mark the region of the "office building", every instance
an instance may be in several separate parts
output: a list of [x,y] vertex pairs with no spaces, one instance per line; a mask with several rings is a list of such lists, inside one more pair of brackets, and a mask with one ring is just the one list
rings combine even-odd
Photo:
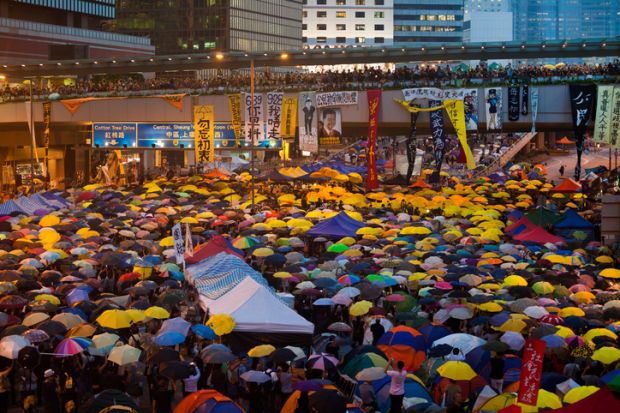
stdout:
[[0,0],[0,63],[5,64],[39,62],[50,60],[98,58],[149,55],[154,54],[154,49],[150,44],[150,39],[105,32],[102,28],[106,21],[115,17],[115,0]]
[[465,0],[464,7],[463,41],[466,43],[479,43],[499,41],[506,42],[513,40],[513,17],[510,0]]
[[464,0],[464,8],[465,20],[467,20],[468,14],[475,12],[490,12],[494,13],[499,12],[510,12],[512,4],[511,0]]
[[214,51],[234,51],[257,52],[280,51],[300,49],[302,45],[301,20],[302,0],[173,0],[167,1],[137,0],[117,0],[116,19],[110,25],[109,29],[115,32],[149,37],[156,48],[156,53],[160,55],[171,54],[203,53]]
[[425,45],[438,45],[456,43],[462,43],[463,37],[464,0],[394,0],[394,42],[395,46],[409,47]]
[[304,47],[360,47],[373,46],[377,47],[393,45],[393,0],[305,0],[303,7],[303,13],[302,26]]

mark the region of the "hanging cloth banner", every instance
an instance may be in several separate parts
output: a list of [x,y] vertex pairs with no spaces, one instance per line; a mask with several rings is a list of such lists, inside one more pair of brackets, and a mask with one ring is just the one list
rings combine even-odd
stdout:
[[613,106],[610,127],[611,132],[609,138],[609,143],[612,147],[619,148],[620,146],[620,87],[616,86],[614,90],[612,102]]
[[69,99],[59,101],[65,106],[65,108],[73,114],[80,108],[82,104],[93,101],[102,100],[125,99],[127,98],[125,97],[89,97],[85,98]]
[[[435,169],[432,175],[429,179],[429,183],[438,183],[440,179],[440,174],[444,156],[445,154],[445,135],[443,114],[443,110],[436,110],[431,112],[430,113],[430,121],[431,135],[433,143],[433,152],[435,164]],[[429,100],[429,107],[434,107],[441,102]]]
[[577,162],[575,168],[575,179],[579,181],[581,173],[581,160],[584,144],[586,128],[592,112],[592,105],[596,91],[596,85],[569,85],[569,92],[571,103],[571,111],[573,120],[573,124],[575,136],[575,142],[577,153]]
[[267,94],[267,139],[279,140],[281,136],[280,133],[282,117],[282,111],[283,93],[279,92],[271,92]]
[[[407,184],[409,184],[415,165],[415,161],[417,153],[417,144],[416,140],[417,128],[417,121],[419,114],[418,112],[410,112],[410,132],[406,142],[407,156],[408,165],[407,172],[406,180]],[[415,107],[416,105],[410,102],[409,106]]]
[[421,99],[442,100],[445,94],[444,90],[437,88],[412,88],[408,89],[402,89],[404,100],[408,102],[415,99]]
[[297,127],[297,104],[298,100],[297,96],[288,96],[283,99],[282,110],[281,138],[295,138],[295,131]]
[[502,91],[501,86],[497,88],[489,88],[485,89],[486,103],[486,111],[487,131],[494,130],[498,130],[502,128]]
[[523,85],[521,89],[521,113],[523,116],[527,116],[529,111],[529,86],[527,85]]
[[508,86],[508,120],[513,122],[519,120],[520,112],[520,90],[519,86]]
[[538,108],[539,88],[536,86],[532,86],[530,92],[531,114],[532,122],[531,133],[536,133],[536,123]]
[[316,107],[319,108],[335,106],[356,105],[358,104],[358,91],[337,91],[333,92],[316,93]]
[[463,89],[464,93],[463,97],[464,105],[466,128],[469,131],[478,131],[478,91],[477,89]]
[[263,95],[259,93],[254,95],[254,100],[252,103],[252,94],[246,93],[244,97],[245,108],[244,113],[244,120],[245,142],[257,147],[262,139],[264,127],[263,106]]
[[461,100],[446,100],[444,103],[444,107],[453,126],[465,157],[465,162],[468,169],[475,169],[476,166],[473,154],[467,140],[466,126],[465,119],[464,102]]
[[606,143],[611,143],[610,134],[610,128],[614,103],[613,97],[614,95],[614,85],[599,85],[597,91],[597,103],[595,115],[595,122],[593,139],[595,142]]
[[50,138],[51,112],[51,102],[43,102],[43,122],[44,126],[42,147],[49,148]]
[[298,115],[298,120],[304,119],[303,125],[299,124],[299,147],[302,152],[318,153],[318,132],[316,119],[317,115],[316,110],[316,92],[302,92],[299,94]]
[[378,131],[378,120],[381,94],[381,90],[367,90],[367,95],[369,114],[368,148],[367,165],[368,165],[367,180],[367,189],[371,190],[379,187],[376,165],[377,135]]
[[241,131],[241,94],[229,94],[228,97],[229,109],[231,116],[231,124],[235,137],[235,147],[240,147]]
[[187,94],[169,94],[171,95],[166,95],[152,96],[152,98],[160,98],[164,100],[172,106],[180,110],[183,110],[184,104],[184,98]]
[[195,163],[206,163],[214,161],[214,108],[211,104],[207,106],[194,106],[195,149]]
[[546,341],[535,339],[528,339],[525,344],[523,352],[523,359],[520,376],[521,380],[519,389],[517,402],[532,406],[536,406],[538,397],[543,368],[543,364]]
[[408,101],[401,100],[395,99],[394,100],[406,109],[411,113],[430,112],[436,111],[443,108],[443,106],[440,101],[439,104],[440,105],[427,108],[422,108],[416,105],[411,107]]

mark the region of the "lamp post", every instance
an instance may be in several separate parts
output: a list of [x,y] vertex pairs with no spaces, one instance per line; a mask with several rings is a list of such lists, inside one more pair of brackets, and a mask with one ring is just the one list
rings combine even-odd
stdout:
[[[250,127],[251,149],[251,197],[252,213],[254,213],[255,207],[255,153],[254,130],[254,113],[250,113]],[[251,101],[250,106],[250,111],[253,112],[254,108],[255,76],[254,59],[251,59],[250,64],[250,97]]]
[[29,120],[29,127],[31,135],[30,153],[31,163],[31,188],[33,194],[35,189],[34,183],[35,167],[35,148],[36,142],[34,126],[33,103],[33,80],[31,77],[29,88],[29,109],[30,113]]

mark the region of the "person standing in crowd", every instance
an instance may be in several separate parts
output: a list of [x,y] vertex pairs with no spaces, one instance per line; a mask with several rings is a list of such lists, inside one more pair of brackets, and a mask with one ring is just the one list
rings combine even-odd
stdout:
[[370,327],[373,338],[372,345],[375,346],[379,340],[384,334],[385,333],[385,329],[381,323],[381,319],[377,318],[374,323]]
[[60,392],[58,381],[56,376],[54,370],[48,368],[44,373],[43,389],[42,390],[43,405],[46,413],[61,413],[59,392]]
[[[389,363],[385,368],[385,372],[391,379],[389,390],[391,404],[390,413],[402,413],[402,405],[405,392],[404,385],[407,374],[407,370],[404,369],[405,365],[401,359],[397,362],[392,358]],[[391,366],[393,370],[389,370]]]

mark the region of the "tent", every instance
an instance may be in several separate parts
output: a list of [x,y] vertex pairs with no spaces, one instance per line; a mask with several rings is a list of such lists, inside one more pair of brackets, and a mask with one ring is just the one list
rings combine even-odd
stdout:
[[288,345],[306,346],[310,344],[314,330],[314,325],[296,312],[288,307],[263,285],[260,284],[250,277],[246,277],[243,281],[216,300],[211,300],[201,294],[200,299],[200,306],[211,314],[229,314],[235,321],[235,327],[233,331],[227,338],[233,350],[246,350],[257,344],[271,344],[277,347]]
[[549,227],[553,225],[559,221],[562,218],[548,208],[542,207],[538,207],[533,210],[526,213],[525,215],[528,220],[532,223],[539,226],[545,227]]
[[325,220],[317,224],[306,233],[307,235],[316,237],[321,236],[333,238],[340,238],[348,236],[356,237],[356,231],[365,226],[363,223],[352,218],[344,212],[340,212],[339,214],[331,218]]
[[551,234],[544,229],[538,226],[533,226],[524,230],[518,234],[513,236],[514,239],[519,241],[526,242],[531,242],[539,244],[554,243],[563,243],[564,239],[560,237]]
[[527,217],[523,216],[515,222],[505,227],[504,231],[508,234],[514,236],[524,231],[529,231],[535,226]]
[[216,235],[209,241],[196,247],[193,254],[191,257],[186,254],[186,264],[195,264],[218,254],[222,252],[228,254],[234,255],[240,258],[243,258],[243,252],[234,247],[228,238]]
[[573,233],[576,231],[581,231],[587,234],[586,240],[592,240],[594,235],[594,225],[582,217],[573,209],[568,209],[561,217],[561,221],[554,225],[554,230],[555,234],[563,237],[569,239],[573,238]]
[[550,189],[550,192],[565,193],[572,193],[576,192],[581,191],[582,185],[570,178],[565,178],[561,183]]
[[559,409],[552,410],[548,410],[547,413],[571,413],[594,412],[603,411],[612,412],[616,412],[620,411],[620,400],[610,391],[608,387],[604,387],[591,395],[573,404],[566,405]]

